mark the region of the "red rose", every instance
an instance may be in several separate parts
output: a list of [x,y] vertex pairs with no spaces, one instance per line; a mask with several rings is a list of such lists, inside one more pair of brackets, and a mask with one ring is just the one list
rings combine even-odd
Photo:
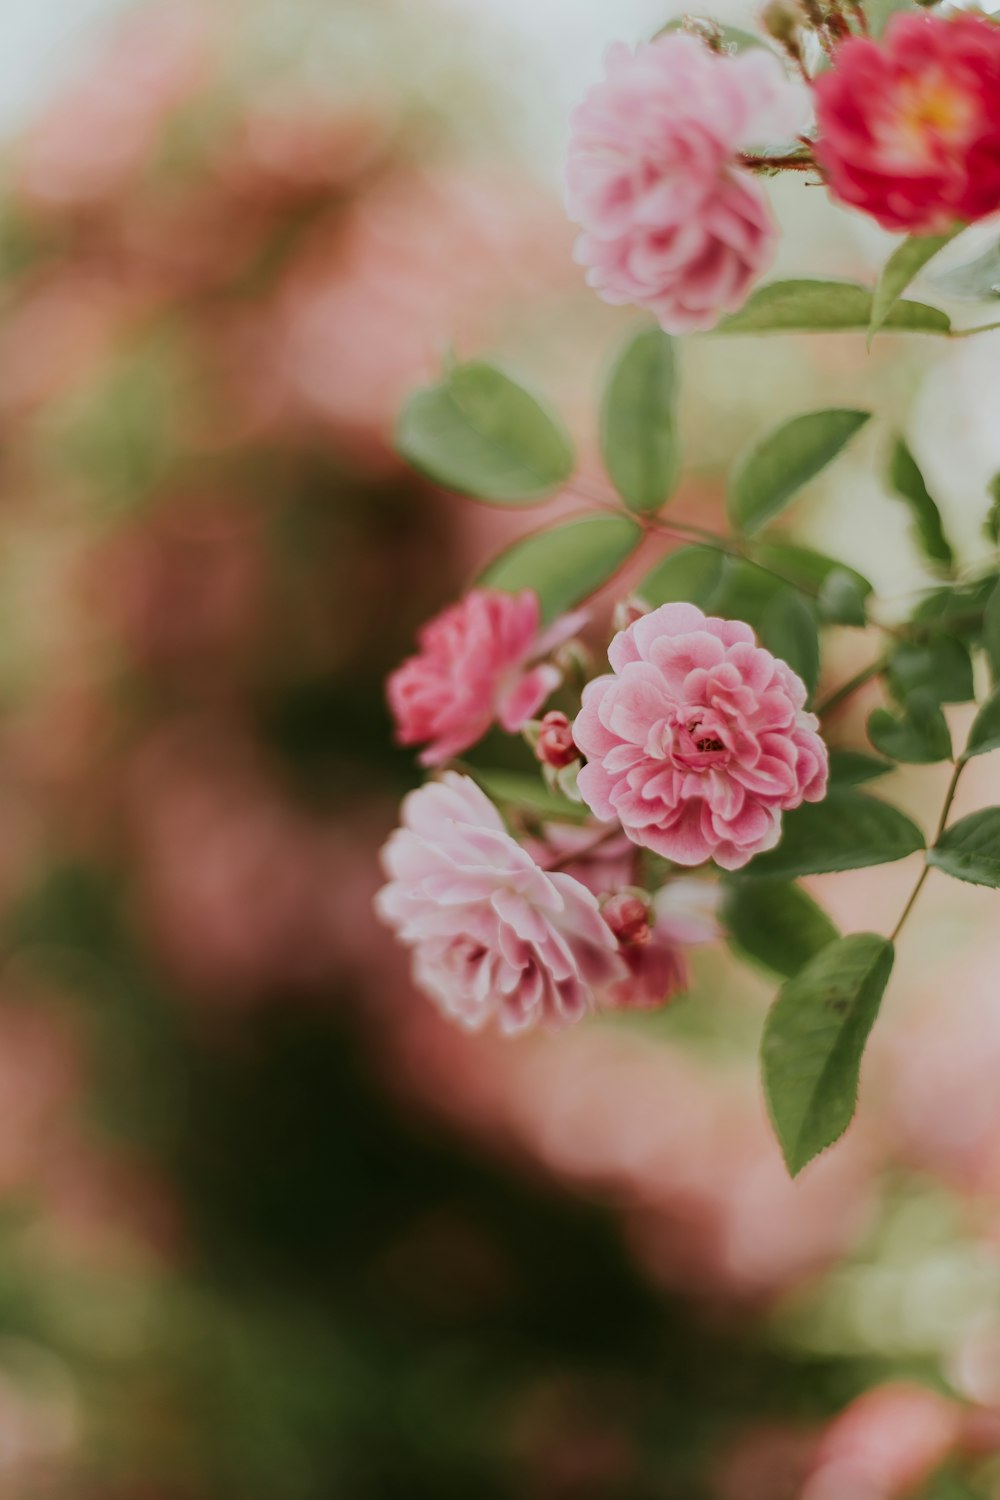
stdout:
[[880,42],[855,37],[840,45],[833,69],[815,81],[819,135],[816,154],[834,196],[871,214],[884,228],[921,234],[943,233],[955,222],[978,220],[1000,208],[1000,28],[985,18],[964,13],[953,17],[895,15]]

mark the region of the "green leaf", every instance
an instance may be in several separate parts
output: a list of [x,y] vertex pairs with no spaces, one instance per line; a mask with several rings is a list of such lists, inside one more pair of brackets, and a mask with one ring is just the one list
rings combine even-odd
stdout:
[[829,572],[821,585],[816,602],[822,619],[827,623],[863,627],[867,624],[866,602],[872,587],[846,567],[836,567]]
[[725,557],[716,587],[702,607],[710,614],[743,621],[759,633],[766,612],[777,595],[787,590],[787,585],[780,579],[741,558]]
[[637,523],[624,516],[598,515],[575,519],[519,540],[492,562],[480,577],[482,582],[513,593],[526,588],[534,589],[541,601],[543,617],[548,620],[578,604],[611,578],[638,546],[643,534]]
[[753,543],[752,556],[764,565],[772,568],[784,578],[810,594],[819,594],[822,614],[822,596],[824,588],[833,573],[846,573],[851,579],[857,594],[864,600],[873,592],[873,584],[862,575],[842,562],[808,548],[796,545],[761,540]]
[[529,392],[496,367],[483,361],[454,366],[440,383],[412,394],[404,408],[396,426],[395,444],[402,457],[435,482],[447,488],[491,503],[523,505],[541,502],[569,477],[575,464],[571,440],[559,421]]
[[743,878],[790,880],[804,875],[842,871],[894,862],[924,848],[924,839],[918,827],[898,809],[889,804],[848,787],[833,787],[821,803],[806,804],[784,816],[781,843],[774,849],[755,857],[741,874]]
[[948,297],[965,301],[980,302],[996,300],[1000,295],[1000,244],[995,244],[966,264],[933,275],[933,285]]
[[984,613],[994,588],[999,580],[995,572],[970,584],[940,587],[928,592],[914,612],[913,621],[920,625],[933,625],[963,639],[976,641],[982,632]]
[[469,771],[477,783],[501,806],[527,810],[543,817],[580,821],[590,814],[583,804],[573,802],[551,791],[539,776],[498,769],[483,769],[473,765]]
[[638,512],[655,512],[670,498],[679,473],[679,451],[676,424],[677,371],[674,340],[657,328],[644,330],[630,340],[620,354],[610,374],[602,407],[601,424],[601,445],[605,466],[616,489],[629,508]]
[[955,562],[953,550],[944,533],[939,508],[927,489],[923,476],[908,447],[902,439],[898,439],[891,455],[888,474],[889,485],[908,505],[912,514],[919,543],[927,558],[948,572]]
[[892,969],[894,956],[893,943],[875,934],[862,933],[840,938],[823,949],[782,987],[766,1019],[762,1045],[763,1077],[769,1112],[788,1168],[792,1176],[845,1132],[855,1113],[861,1059]]
[[868,332],[869,345],[878,331],[882,328],[901,295],[925,264],[945,246],[965,226],[958,224],[945,234],[936,236],[909,236],[895,250],[884,267],[875,290]]
[[884,709],[876,709],[869,717],[867,728],[868,736],[875,749],[894,760],[909,763],[931,763],[952,758],[951,736],[943,714],[934,697],[925,691],[916,691],[907,698],[904,712],[897,718]]
[[886,774],[894,769],[891,763],[879,757],[872,756],[866,753],[847,749],[834,749],[829,752],[830,780],[831,786],[839,786],[843,787],[862,784]]
[[991,504],[983,527],[984,533],[994,546],[1000,544],[1000,474],[996,474],[991,480],[987,487],[991,498]]
[[954,635],[942,635],[924,644],[904,643],[893,654],[887,666],[886,675],[890,688],[899,701],[904,702],[915,692],[927,692],[939,703],[952,703],[968,701],[974,697],[972,662],[967,646]]
[[931,865],[963,881],[993,887],[1000,887],[1000,807],[989,807],[968,815],[946,829],[926,856]]
[[[837,280],[795,279],[772,282],[757,289],[739,311],[721,320],[715,330],[715,334],[742,334],[777,332],[813,332],[863,330],[869,327],[872,315],[873,292],[858,283]],[[900,300],[892,306],[883,324],[888,331],[946,334],[950,331],[951,321],[946,312],[919,302]]]
[[802,596],[791,588],[783,588],[766,607],[760,624],[760,637],[762,644],[776,656],[785,661],[805,684],[811,698],[819,676],[820,658],[820,640],[815,611]]
[[927,1486],[919,1491],[913,1500],[989,1500],[982,1488],[974,1488],[958,1469],[949,1464],[944,1468],[937,1471]]
[[982,624],[982,644],[988,658],[994,682],[1000,682],[1000,580],[991,590],[984,610]]
[[718,588],[726,560],[725,554],[716,549],[696,545],[678,549],[666,555],[636,586],[636,594],[653,608],[669,602],[688,601],[704,607]]
[[837,938],[837,929],[823,910],[798,885],[740,881],[736,879],[725,889],[721,919],[731,939],[742,953],[784,977],[794,974],[819,951]]
[[1000,688],[997,688],[979,710],[968,736],[966,747],[961,758],[964,761],[1000,748]]
[[758,530],[782,511],[801,488],[830,463],[852,437],[869,419],[870,413],[846,409],[832,409],[809,413],[793,418],[768,435],[744,457],[731,481],[728,500],[729,515],[734,526],[748,535]]
[[[736,27],[719,23],[711,19],[705,23],[721,40],[724,50],[730,54],[738,54],[753,48],[760,48],[770,50],[764,40],[759,36]],[[654,38],[679,30],[699,35],[689,24],[689,17],[674,18],[654,34]]]

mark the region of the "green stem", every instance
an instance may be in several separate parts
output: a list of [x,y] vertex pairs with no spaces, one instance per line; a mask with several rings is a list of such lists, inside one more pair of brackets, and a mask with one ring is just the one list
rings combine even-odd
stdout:
[[[944,831],[965,762],[962,758],[955,763],[931,846],[937,843]],[[931,869],[925,858],[924,866],[913,888],[901,914],[890,936],[890,941],[895,943],[916,902]]]
[[1000,322],[995,322],[985,325],[980,325],[969,328],[956,330],[952,328],[949,332],[948,336],[952,338],[964,338],[973,336],[982,333],[1000,330]]
[[857,691],[879,675],[887,666],[887,657],[881,656],[863,668],[831,693],[817,705],[816,712],[821,718],[827,716],[850,698]]

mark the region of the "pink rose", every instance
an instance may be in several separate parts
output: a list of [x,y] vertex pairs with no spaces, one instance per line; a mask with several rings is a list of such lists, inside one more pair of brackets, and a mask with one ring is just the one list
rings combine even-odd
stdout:
[[828,762],[815,715],[805,711],[806,687],[787,665],[756,644],[751,628],[742,622],[708,618],[692,604],[676,603],[660,607],[615,636],[608,651],[614,673],[588,683],[573,731],[576,742],[589,761],[579,774],[579,793],[600,819],[619,819],[629,838],[680,865],[695,865],[711,858],[725,869],[736,869],[779,841],[781,812],[825,796]]
[[546,873],[506,831],[496,809],[471,779],[451,772],[411,793],[403,803],[402,826],[391,835],[381,855],[389,882],[375,898],[379,915],[413,951],[413,978],[449,1018],[474,1031],[495,1020],[503,1033],[523,1031],[542,1021],[552,1024],[576,1021],[595,1006],[596,992],[622,973],[614,937],[600,915],[597,899],[579,882],[562,872]]
[[698,39],[675,31],[632,51],[622,43],[609,49],[605,80],[594,86],[574,113],[567,171],[569,213],[585,230],[576,246],[576,259],[588,268],[588,281],[608,303],[640,305],[651,310],[668,333],[711,328],[722,311],[736,311],[771,259],[778,234],[762,189],[738,163],[741,151],[794,137],[804,119],[804,100],[773,54],[761,48],[736,56],[714,54]]
[[430,741],[420,757],[422,765],[439,765],[478,741],[496,719],[507,732],[516,733],[531,719],[562,679],[552,664],[532,664],[579,629],[583,615],[567,615],[540,635],[540,603],[530,589],[516,595],[482,587],[471,592],[427,623],[418,634],[419,653],[405,661],[388,679],[387,692],[399,743],[407,746]]

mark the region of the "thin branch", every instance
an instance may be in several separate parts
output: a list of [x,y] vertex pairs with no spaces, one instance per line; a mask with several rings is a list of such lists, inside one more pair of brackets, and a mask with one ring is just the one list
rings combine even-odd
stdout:
[[995,322],[990,324],[975,326],[970,328],[949,330],[948,337],[955,338],[964,338],[974,336],[983,333],[1000,330],[1000,322]]
[[811,155],[795,154],[758,155],[753,152],[738,153],[739,164],[750,170],[773,172],[786,170],[803,172],[817,170],[816,162]]
[[818,704],[815,711],[821,718],[827,716],[839,707],[870,681],[880,675],[887,665],[887,657],[881,656],[865,667],[832,692]]
[[[932,841],[931,848],[937,843],[944,831],[965,762],[961,757],[955,764],[936,829]],[[925,857],[924,867],[914,886],[903,910],[890,936],[890,941],[894,943],[908,918],[924,885],[931,868]]]

